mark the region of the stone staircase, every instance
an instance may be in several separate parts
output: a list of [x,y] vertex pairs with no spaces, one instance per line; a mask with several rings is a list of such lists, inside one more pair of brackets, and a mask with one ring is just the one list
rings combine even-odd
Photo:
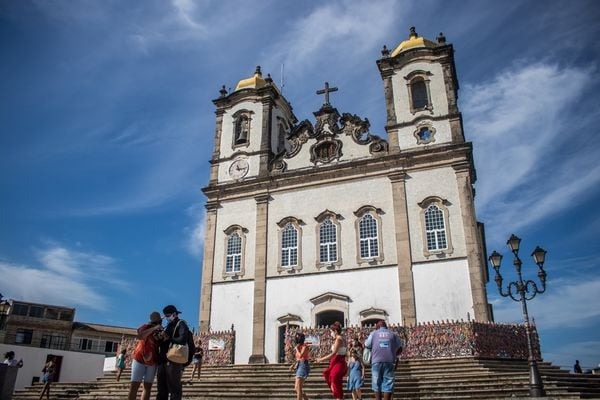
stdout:
[[[528,365],[525,361],[477,360],[472,358],[441,360],[413,360],[399,363],[394,399],[505,399],[526,398],[528,394]],[[185,369],[183,382],[184,399],[206,400],[211,399],[295,399],[293,390],[294,378],[287,370],[287,366],[279,364],[262,365],[243,365],[212,367],[204,367],[199,381],[190,382],[191,366]],[[600,375],[575,375],[547,363],[540,363],[539,367],[548,397],[558,399],[600,398]],[[83,400],[110,399],[126,399],[129,385],[129,371],[124,371],[120,382],[115,382],[115,372],[109,373],[93,382],[85,383],[56,383],[52,385],[51,399],[79,399]],[[321,374],[326,364],[312,365],[311,375],[304,386],[310,399],[330,399],[331,397]],[[42,387],[38,384],[15,393],[13,400],[36,400]],[[367,379],[363,390],[365,398],[372,398],[370,387],[370,374],[367,368]],[[345,398],[351,398],[349,392]]]

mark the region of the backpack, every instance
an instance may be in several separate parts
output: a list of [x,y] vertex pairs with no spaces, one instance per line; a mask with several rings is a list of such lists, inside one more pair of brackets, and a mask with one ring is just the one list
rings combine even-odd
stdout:
[[184,365],[188,365],[192,362],[193,358],[194,355],[196,351],[194,339],[194,336],[191,330],[188,329],[187,340],[189,350],[188,357],[188,362]]

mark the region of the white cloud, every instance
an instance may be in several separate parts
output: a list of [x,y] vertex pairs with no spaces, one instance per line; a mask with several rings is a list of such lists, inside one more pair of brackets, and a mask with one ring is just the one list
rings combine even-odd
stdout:
[[193,206],[188,209],[188,213],[191,217],[192,221],[192,226],[188,226],[184,228],[185,240],[184,246],[188,253],[198,259],[202,259],[206,221],[206,215],[205,208],[199,204]]
[[183,23],[191,29],[200,31],[202,34],[206,34],[207,30],[205,26],[199,22],[195,21],[194,13],[196,9],[196,2],[189,0],[173,0],[172,3],[175,8],[180,19]]
[[325,2],[304,17],[295,20],[291,27],[272,47],[269,67],[284,64],[289,74],[293,76],[303,72],[310,65],[314,67],[319,64],[315,60],[328,60],[332,62],[342,63],[352,61],[363,63],[364,53],[373,51],[373,43],[383,43],[385,34],[393,30],[392,26],[399,21],[400,3],[391,1],[379,1],[375,2]]
[[[167,126],[154,127],[155,133],[149,128],[145,128],[146,123],[134,123],[124,131],[108,139],[120,142],[120,146],[128,147],[123,151],[129,159],[120,158],[119,170],[115,169],[111,172],[102,173],[121,173],[121,178],[111,190],[91,199],[88,204],[74,206],[70,205],[68,209],[59,211],[67,215],[80,216],[115,214],[129,212],[137,212],[161,206],[174,199],[186,197],[197,197],[197,189],[202,181],[200,178],[204,160],[209,156],[205,154],[208,147],[205,143],[213,138],[198,136],[199,121],[179,121]],[[140,146],[145,141],[146,147]],[[107,168],[104,164],[99,168]]]
[[[544,329],[561,329],[565,327],[573,328],[584,327],[600,321],[600,308],[590,306],[590,300],[596,298],[600,292],[600,278],[588,278],[584,280],[549,279],[547,291],[528,302],[529,317],[535,319],[536,324]],[[496,298],[492,303],[494,307],[494,317],[497,322],[523,322],[520,304],[508,299]]]
[[69,306],[81,306],[96,310],[104,310],[108,308],[110,300],[100,291],[98,283],[109,284],[112,288],[125,289],[128,285],[117,277],[115,273],[115,260],[108,256],[92,252],[73,251],[61,246],[54,245],[38,252],[37,257],[40,263],[39,267],[0,261],[1,291],[6,297],[35,302]]
[[477,201],[479,212],[488,225],[488,238],[494,240],[507,233],[495,231],[509,225],[514,230],[571,206],[584,197],[585,192],[596,186],[600,178],[600,169],[595,161],[598,157],[592,145],[579,149],[576,158],[562,152],[566,146],[579,140],[579,129],[589,121],[568,109],[583,98],[586,88],[595,81],[589,78],[594,76],[593,70],[573,67],[562,67],[552,64],[539,63],[527,64],[522,62],[496,76],[490,81],[476,85],[466,85],[462,101],[465,114],[465,125],[470,139],[474,142],[476,165],[479,179],[477,185]]

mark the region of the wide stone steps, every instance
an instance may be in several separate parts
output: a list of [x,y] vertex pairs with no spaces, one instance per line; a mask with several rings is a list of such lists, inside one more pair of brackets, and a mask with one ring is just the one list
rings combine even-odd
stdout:
[[[524,361],[475,360],[469,357],[443,360],[414,360],[399,363],[394,398],[411,399],[489,399],[526,398],[528,394],[528,363]],[[261,365],[241,365],[214,367],[203,367],[200,380],[190,382],[192,367],[187,367],[184,373],[183,398],[200,400],[215,399],[270,399],[293,399],[294,376],[288,372],[286,365],[276,364]],[[559,399],[600,398],[600,376],[586,375],[574,375],[548,363],[540,363],[539,367],[548,397]],[[125,370],[120,382],[116,382],[114,372],[109,373],[93,382],[72,384],[66,383],[56,383],[52,385],[51,399],[79,399],[83,400],[126,399],[128,390],[130,371]],[[326,364],[312,364],[310,376],[305,385],[305,390],[310,399],[327,399],[332,398],[321,374]],[[15,393],[14,400],[37,400],[41,389],[40,384]],[[370,372],[368,367],[364,389],[365,399],[370,397]]]

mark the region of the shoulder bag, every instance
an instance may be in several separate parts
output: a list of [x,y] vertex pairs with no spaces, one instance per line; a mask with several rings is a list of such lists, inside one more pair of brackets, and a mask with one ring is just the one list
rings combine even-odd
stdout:
[[[181,344],[171,343],[168,351],[166,356],[168,360],[174,363],[181,364],[185,364],[188,362],[189,350],[187,343],[185,344]],[[177,323],[173,332],[177,332],[177,329],[181,321],[180,319]]]

